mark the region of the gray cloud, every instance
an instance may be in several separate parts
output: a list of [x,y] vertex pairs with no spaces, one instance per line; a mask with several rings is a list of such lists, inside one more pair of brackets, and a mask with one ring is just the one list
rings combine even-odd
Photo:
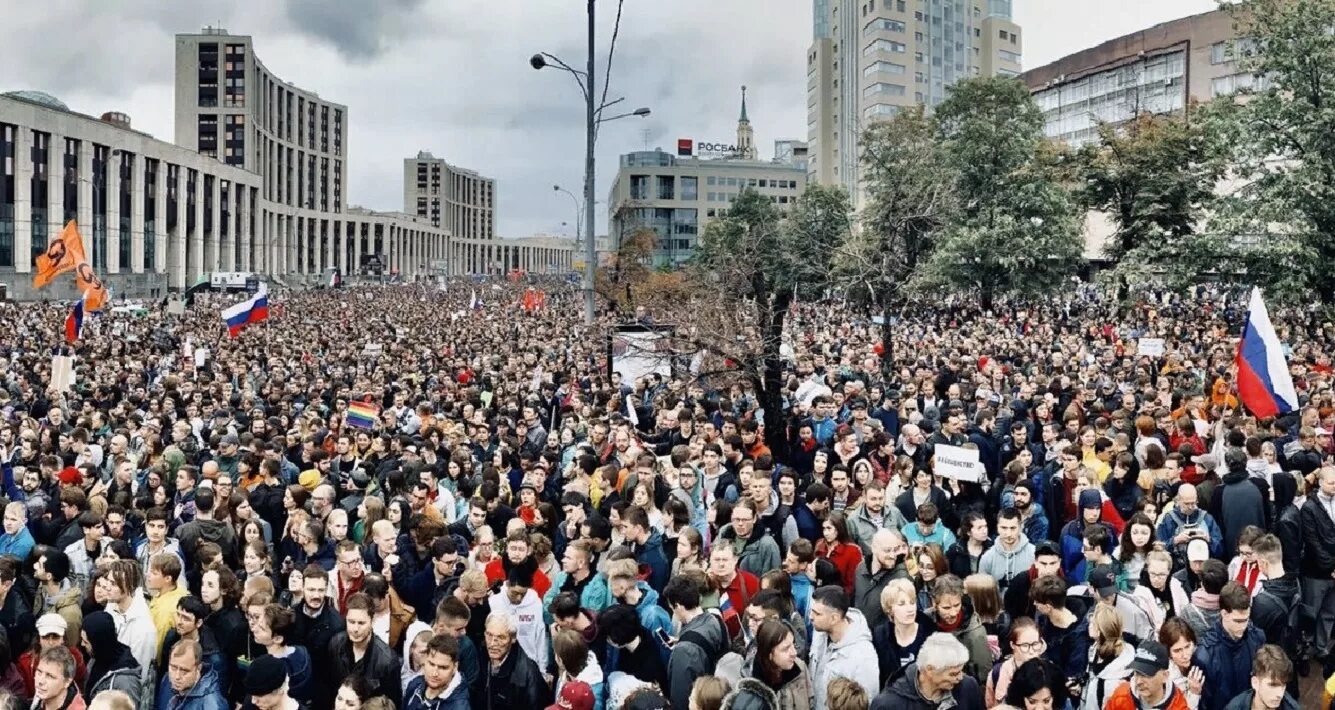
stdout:
[[[575,220],[569,198],[550,190],[555,182],[578,194],[582,188],[584,141],[582,98],[570,78],[552,70],[533,71],[526,61],[534,52],[548,50],[581,67],[584,62],[584,4],[565,0],[208,0],[150,1],[49,0],[42,3],[9,3],[0,27],[0,45],[6,48],[0,90],[35,88],[53,93],[77,111],[93,114],[115,109],[131,113],[135,127],[170,141],[173,135],[173,35],[220,23],[233,33],[252,35],[259,58],[278,76],[350,108],[350,201],[375,209],[402,209],[402,160],[422,149],[498,180],[498,232],[504,236],[524,236]],[[625,107],[650,106],[653,116],[605,124],[599,134],[597,199],[605,199],[621,153],[656,146],[672,151],[677,137],[732,140],[736,124],[740,85],[747,84],[749,109],[762,159],[769,157],[774,139],[806,137],[805,53],[811,41],[811,0],[677,0],[655,3],[627,0],[613,69],[611,97],[626,96]],[[1126,0],[1025,0],[1016,3],[1017,20],[1025,27],[1025,64],[1033,65],[1180,14],[1209,9],[1213,0]],[[604,0],[598,4],[599,83],[616,3]],[[605,230],[602,205],[595,223]]]
[[286,16],[297,31],[329,46],[351,61],[358,62],[370,62],[383,53],[389,44],[402,38],[403,34],[429,31],[430,27],[422,26],[424,0],[288,0],[284,3]]

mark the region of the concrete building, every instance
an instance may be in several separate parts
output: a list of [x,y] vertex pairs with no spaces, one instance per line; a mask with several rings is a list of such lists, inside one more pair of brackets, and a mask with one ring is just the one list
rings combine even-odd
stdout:
[[73,278],[62,278],[40,292],[32,291],[32,264],[71,219],[80,225],[85,251],[102,279],[114,293],[140,297],[162,297],[170,287],[183,287],[186,273],[198,273],[205,263],[221,270],[248,270],[273,249],[259,225],[260,176],[131,129],[125,114],[107,114],[100,119],[71,111],[59,100],[39,92],[16,92],[0,96],[0,279],[11,298],[76,299]]
[[[322,271],[334,267],[349,275],[397,275],[407,280],[432,273],[431,263],[448,260],[450,232],[411,215],[347,209],[348,108],[320,98],[315,92],[304,90],[278,78],[257,56],[250,36],[231,34],[221,28],[205,28],[201,33],[176,35],[175,142],[259,175],[262,186],[259,202],[260,225],[271,249],[254,267],[284,282],[308,283],[322,278]],[[189,278],[222,266],[207,258],[201,265],[190,264]]]
[[1018,75],[1021,67],[1022,42],[1020,28],[1012,20],[1012,0],[813,0],[813,42],[807,53],[809,179],[820,184],[845,186],[859,207],[859,138],[866,123],[892,116],[903,108],[920,104],[934,106],[945,99],[949,85],[970,76]]
[[445,229],[458,238],[487,240],[495,238],[494,222],[495,206],[495,181],[474,171],[456,167],[426,151],[420,151],[415,158],[404,159],[404,212],[429,219],[432,225]]
[[1237,38],[1232,15],[1226,10],[1216,10],[1164,23],[1108,41],[1021,74],[1044,115],[1046,135],[1076,147],[1096,139],[1099,123],[1122,124],[1140,112],[1161,113],[1182,111],[1194,101],[1205,102],[1217,96],[1233,93],[1241,88],[1260,87],[1262,80],[1239,68],[1236,58],[1253,50],[1251,41]]
[[[621,156],[619,170],[609,190],[609,214],[608,250],[615,253],[624,237],[645,226],[657,234],[652,260],[656,267],[676,267],[689,259],[697,245],[698,235],[708,222],[722,215],[745,187],[754,189],[782,207],[795,203],[805,188],[807,173],[796,158],[804,146],[795,141],[788,142],[792,149],[782,162],[777,158],[771,162],[757,161],[753,130],[747,114],[744,86],[735,146],[724,146],[723,158],[707,159],[686,155],[695,151],[690,140],[679,141],[679,155],[673,155],[660,150],[632,152]],[[777,149],[785,142],[776,142]]]
[[[1242,69],[1236,59],[1255,50],[1251,40],[1237,36],[1232,15],[1226,10],[1217,10],[1162,23],[1103,43],[1025,72],[1021,76],[1044,114],[1046,135],[1074,147],[1095,141],[1100,123],[1121,124],[1141,112],[1164,113],[1185,111],[1194,102],[1203,102],[1249,87],[1263,88],[1265,80]],[[1115,227],[1107,214],[1091,211],[1084,220],[1085,258],[1096,263],[1106,259],[1104,249]]]

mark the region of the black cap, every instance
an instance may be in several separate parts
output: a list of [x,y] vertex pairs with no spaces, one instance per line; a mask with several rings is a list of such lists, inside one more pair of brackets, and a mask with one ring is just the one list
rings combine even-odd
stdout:
[[285,663],[280,659],[267,655],[254,660],[251,664],[245,679],[245,689],[250,696],[261,696],[273,693],[280,689],[288,681],[288,675]]
[[1111,565],[1102,564],[1093,568],[1089,576],[1089,586],[1101,596],[1106,597],[1117,593],[1116,573]]
[[1153,640],[1146,640],[1139,645],[1132,660],[1129,664],[1130,670],[1141,675],[1151,676],[1168,669],[1169,665],[1169,657],[1167,649],[1164,645]]
[[1042,541],[1035,546],[1034,556],[1036,557],[1045,555],[1050,556],[1056,556],[1061,557],[1061,553],[1056,544],[1050,541]]

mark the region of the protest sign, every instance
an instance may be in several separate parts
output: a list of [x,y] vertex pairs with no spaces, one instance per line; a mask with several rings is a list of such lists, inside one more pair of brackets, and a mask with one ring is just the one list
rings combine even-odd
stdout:
[[934,474],[963,481],[976,482],[981,481],[984,472],[977,449],[970,449],[942,444],[938,444],[935,448],[934,461]]
[[1138,342],[1138,356],[1162,357],[1165,352],[1165,341],[1161,338],[1141,338]]

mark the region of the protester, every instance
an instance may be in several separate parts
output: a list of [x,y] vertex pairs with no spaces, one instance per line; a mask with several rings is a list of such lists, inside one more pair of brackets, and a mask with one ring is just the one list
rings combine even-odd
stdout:
[[[1245,292],[1209,285],[1174,295],[1138,290],[1117,303],[1087,285],[1043,302],[1000,299],[989,314],[967,299],[928,299],[898,314],[887,331],[870,323],[855,299],[804,299],[785,315],[779,380],[758,387],[738,370],[752,356],[706,352],[692,365],[702,310],[646,296],[643,323],[677,322],[673,362],[635,372],[581,326],[578,293],[568,285],[521,273],[512,281],[490,279],[300,291],[274,286],[270,320],[221,339],[217,314],[234,296],[195,292],[184,316],[150,303],[142,316],[103,312],[76,342],[73,386],[51,391],[48,352],[63,339],[64,308],[0,302],[0,459],[7,503],[0,561],[0,615],[13,651],[36,672],[40,652],[62,644],[33,621],[59,614],[68,645],[97,636],[88,672],[119,683],[139,673],[138,703],[171,683],[173,657],[194,641],[201,680],[212,671],[227,702],[279,707],[390,703],[364,686],[372,675],[404,688],[401,705],[545,707],[545,703],[625,700],[681,703],[684,669],[738,667],[755,686],[732,703],[802,695],[784,633],[759,638],[769,621],[787,629],[800,662],[810,619],[810,693],[818,709],[856,707],[916,672],[917,703],[947,702],[945,660],[921,658],[937,625],[962,635],[971,674],[993,702],[1097,701],[1176,705],[1203,693],[1210,710],[1248,692],[1252,656],[1232,650],[1223,616],[1242,613],[1223,588],[1231,580],[1253,595],[1243,638],[1278,644],[1296,668],[1335,666],[1335,460],[1322,432],[1335,429],[1329,329],[1309,310],[1275,307],[1270,317],[1286,336],[1298,407],[1263,419],[1238,404],[1230,369],[1246,308]],[[1108,672],[1136,641],[1113,653],[1112,612],[1130,638],[1165,638],[1164,676],[1148,659],[1123,687]],[[934,453],[944,444],[979,452],[981,484],[940,475]],[[721,335],[742,351],[761,342],[751,325]],[[1163,338],[1164,356],[1137,355],[1142,337]],[[547,292],[540,308],[518,308],[531,287]],[[966,579],[963,593],[933,597],[952,578]],[[457,652],[430,650],[436,638],[455,640]],[[1052,693],[1048,664],[1056,663],[1062,686]]]

